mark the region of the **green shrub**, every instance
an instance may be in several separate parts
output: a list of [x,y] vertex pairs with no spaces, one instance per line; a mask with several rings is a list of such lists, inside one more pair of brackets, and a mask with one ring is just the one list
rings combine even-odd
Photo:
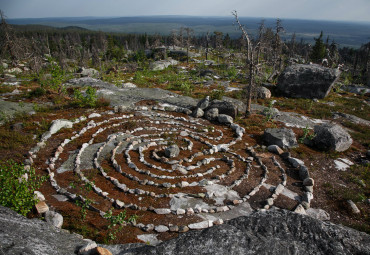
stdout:
[[29,98],[40,97],[46,94],[46,90],[42,87],[38,87],[29,92],[28,96]]
[[80,107],[95,107],[97,102],[97,100],[96,89],[92,87],[88,87],[85,93],[85,95],[82,94],[80,90],[76,89],[74,92],[73,96],[75,101],[73,102],[76,104]]
[[126,214],[126,210],[125,210],[121,212],[117,215],[113,215],[112,210],[111,208],[104,216],[104,218],[108,220],[109,223],[108,228],[109,232],[108,233],[108,240],[106,241],[111,241],[115,239],[118,232],[122,230],[124,224],[126,223],[135,221],[138,217],[137,215],[133,215],[128,218],[127,218]]
[[[21,214],[25,216],[33,207],[38,201],[34,194],[34,191],[37,190],[46,179],[46,176],[39,176],[35,174],[35,170],[32,168],[27,172],[24,168],[23,164],[19,164],[15,162],[10,160],[5,162],[0,162],[0,204],[3,206],[8,207]],[[25,174],[29,175],[28,176],[28,180],[23,179]]]

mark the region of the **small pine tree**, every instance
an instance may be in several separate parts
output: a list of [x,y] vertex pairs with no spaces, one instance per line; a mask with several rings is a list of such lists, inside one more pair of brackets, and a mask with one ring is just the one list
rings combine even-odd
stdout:
[[322,38],[323,38],[323,31],[321,31],[320,35],[318,38],[314,38],[315,42],[315,44],[312,49],[311,55],[310,57],[312,61],[316,63],[320,63],[323,58],[325,57],[326,53],[326,48]]

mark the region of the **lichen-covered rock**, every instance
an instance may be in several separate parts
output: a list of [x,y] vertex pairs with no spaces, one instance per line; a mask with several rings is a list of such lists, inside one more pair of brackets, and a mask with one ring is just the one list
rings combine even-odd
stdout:
[[178,156],[180,151],[179,147],[175,144],[173,145],[171,145],[166,148],[164,152],[166,157],[169,158],[173,158]]
[[234,118],[235,118],[238,112],[238,107],[234,104],[231,102],[219,100],[213,100],[210,104],[208,108],[204,109],[207,111],[209,109],[213,108],[217,108],[220,115],[221,114],[225,114],[233,117]]
[[[339,225],[321,221],[310,217],[283,210],[275,210],[264,212],[256,212],[248,216],[235,218],[223,224],[197,231],[188,231],[188,226],[180,226],[178,231],[185,232],[177,238],[166,241],[154,246],[140,244],[98,245],[111,251],[113,255],[124,254],[136,255],[141,254],[166,254],[170,255],[185,254],[286,254],[293,250],[296,254],[368,254],[370,249],[370,236],[365,233]],[[35,219],[31,220],[17,214],[12,210],[0,206],[0,243],[1,251],[5,254],[34,254],[38,255],[67,254],[76,254],[82,248],[90,242],[73,234],[69,234],[42,221]]]
[[271,91],[265,87],[261,86],[258,86],[256,89],[255,94],[255,98],[266,99],[272,98],[271,97]]
[[285,128],[269,128],[264,131],[264,135],[263,137],[265,142],[269,145],[276,145],[282,148],[290,148],[298,146],[298,144],[294,133],[293,130]]
[[315,136],[313,140],[314,145],[319,149],[327,151],[328,150],[334,150],[340,152],[347,150],[351,146],[353,141],[351,137],[346,130],[344,130],[340,125],[327,123],[323,125],[316,125],[314,128]]
[[31,220],[24,217],[11,210],[11,209],[0,206],[0,250],[5,254],[33,254],[37,255],[66,254],[76,254],[80,248],[89,243],[76,235],[66,233],[66,232],[54,227],[43,221],[36,219]]
[[52,211],[47,211],[45,214],[45,218],[46,222],[47,222],[54,226],[58,228],[61,228],[63,224],[63,216],[60,214],[56,212]]
[[327,68],[319,65],[315,65],[296,64],[287,67],[278,78],[277,87],[281,91],[286,95],[290,97],[299,98],[318,98],[318,99],[326,97],[340,74],[340,70],[336,69]]
[[203,117],[204,113],[204,111],[202,109],[197,107],[192,113],[192,116],[196,118],[200,118]]
[[208,120],[216,120],[218,118],[219,112],[218,108],[211,108],[209,109],[205,112],[204,117]]
[[[370,246],[370,236],[365,233],[341,226],[323,222],[315,219],[308,216],[282,210],[265,212],[257,212],[245,217],[239,217],[226,222],[224,224],[201,230],[188,232],[181,235],[178,238],[163,242],[155,246],[145,246],[132,249],[127,249],[128,254],[132,255],[143,254],[165,254],[169,255],[180,254],[288,254],[292,251],[296,254],[368,254]],[[120,250],[121,254],[127,254]]]
[[210,101],[210,97],[208,96],[206,96],[206,97],[198,102],[197,107],[203,110],[207,108],[209,105]]
[[218,117],[218,121],[223,124],[232,124],[233,122],[233,118],[231,116],[224,114],[219,114]]
[[82,76],[80,77],[94,77],[99,76],[99,72],[95,69],[91,68],[85,68],[83,67],[79,69],[77,73],[78,73]]

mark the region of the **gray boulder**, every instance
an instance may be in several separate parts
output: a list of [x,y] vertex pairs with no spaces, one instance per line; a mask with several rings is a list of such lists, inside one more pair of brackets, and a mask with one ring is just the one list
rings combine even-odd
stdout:
[[204,110],[207,110],[213,108],[217,108],[219,112],[219,114],[225,114],[235,118],[238,112],[238,109],[236,105],[231,102],[219,100],[214,100],[209,104],[211,105]]
[[295,64],[297,65],[292,65],[286,68],[278,78],[277,86],[280,91],[287,96],[295,98],[318,98],[318,99],[326,97],[340,74],[340,70],[336,69],[327,68],[319,65],[313,65]]
[[217,108],[211,108],[207,110],[204,115],[207,120],[216,120],[218,118],[219,112]]
[[164,70],[166,68],[171,65],[177,65],[178,63],[178,61],[171,59],[167,60],[163,60],[157,61],[150,63],[150,64],[149,68],[154,71]]
[[298,146],[298,144],[294,133],[293,130],[285,128],[269,128],[264,131],[264,135],[263,137],[265,142],[269,145],[276,145],[280,147],[281,148],[290,148]]
[[91,68],[85,68],[83,67],[79,69],[77,73],[78,73],[82,76],[80,77],[95,77],[99,76],[99,72],[95,69]]
[[208,96],[206,96],[206,97],[198,102],[197,107],[203,110],[207,108],[209,105],[210,101],[210,97]]
[[165,150],[165,156],[169,158],[173,158],[178,156],[180,151],[179,147],[175,144],[173,145],[168,146]]
[[201,108],[197,108],[192,112],[192,116],[196,118],[200,118],[203,117],[204,113],[204,112]]
[[47,222],[54,226],[58,228],[61,228],[63,224],[63,216],[57,212],[51,211],[50,210],[45,213],[45,218],[46,222]]
[[218,117],[218,121],[223,124],[232,124],[233,122],[233,118],[231,116],[224,114],[219,114]]
[[271,91],[267,88],[260,86],[259,85],[256,89],[255,94],[255,98],[266,99],[272,98],[271,97]]
[[347,150],[351,145],[353,141],[351,137],[346,130],[344,130],[340,125],[334,124],[326,123],[328,124],[314,126],[314,130],[315,136],[313,139],[314,147],[315,145],[318,149],[327,151],[330,150],[334,150],[340,152]]

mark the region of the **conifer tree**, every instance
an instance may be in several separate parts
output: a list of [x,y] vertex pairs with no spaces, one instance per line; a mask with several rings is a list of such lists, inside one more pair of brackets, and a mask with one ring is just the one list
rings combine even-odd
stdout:
[[318,38],[314,38],[315,42],[315,44],[312,49],[311,55],[310,57],[312,61],[316,63],[320,63],[321,61],[325,56],[326,52],[326,48],[322,38],[323,38],[323,31],[321,31],[320,35]]

